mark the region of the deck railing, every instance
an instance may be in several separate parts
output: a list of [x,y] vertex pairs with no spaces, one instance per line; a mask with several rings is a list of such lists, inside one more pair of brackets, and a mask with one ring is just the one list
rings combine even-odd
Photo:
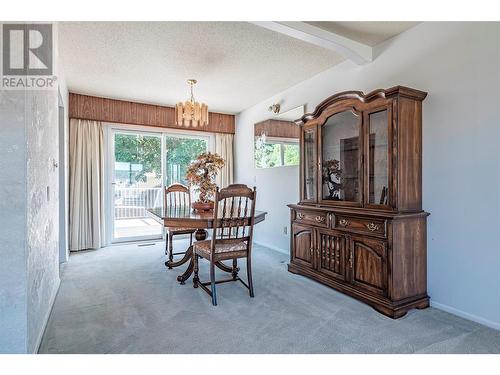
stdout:
[[148,208],[162,205],[162,188],[128,188],[116,187],[114,196],[115,208],[115,219],[122,219],[143,218],[147,217],[146,210]]

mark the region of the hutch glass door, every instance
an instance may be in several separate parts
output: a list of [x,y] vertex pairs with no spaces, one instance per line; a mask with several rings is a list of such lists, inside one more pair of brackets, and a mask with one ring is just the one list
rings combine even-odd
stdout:
[[388,144],[388,110],[377,111],[368,115],[369,148],[367,168],[368,166],[368,205],[388,205],[389,189],[389,178],[388,173],[389,169]]
[[302,196],[303,201],[316,201],[316,165],[317,161],[316,148],[316,127],[309,127],[304,130],[303,139],[303,156],[304,160],[303,169],[304,176],[303,181],[303,192]]
[[361,201],[361,144],[360,136],[361,122],[359,116],[349,110],[332,115],[328,118],[321,128],[321,176],[322,180],[321,185],[321,197],[322,201],[333,202],[337,203],[342,202],[359,205]]

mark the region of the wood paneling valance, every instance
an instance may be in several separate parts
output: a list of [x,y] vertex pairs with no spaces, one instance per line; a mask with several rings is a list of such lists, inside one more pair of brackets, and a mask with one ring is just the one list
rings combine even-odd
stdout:
[[265,133],[267,137],[290,138],[294,138],[299,139],[300,135],[300,127],[292,121],[288,121],[278,120],[269,119],[255,124],[254,129],[254,135],[259,136],[263,133]]
[[74,118],[116,123],[180,129],[210,132],[235,134],[235,116],[221,113],[209,112],[209,122],[208,126],[202,127],[188,127],[178,126],[175,121],[175,109],[171,107],[147,104],[92,96],[70,93],[69,96],[69,117]]

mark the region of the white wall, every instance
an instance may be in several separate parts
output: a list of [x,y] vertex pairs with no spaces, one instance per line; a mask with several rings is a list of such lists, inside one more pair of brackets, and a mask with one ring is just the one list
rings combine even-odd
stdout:
[[58,141],[58,98],[57,91],[44,92],[26,91],[26,118],[26,175],[27,197],[26,205],[27,219],[25,230],[26,236],[27,298],[27,317],[28,321],[27,352],[32,353],[37,351],[59,286],[59,219],[58,215],[59,203],[59,180],[58,171],[54,164],[58,159],[59,146]]
[[0,91],[0,120],[1,136],[0,169],[7,172],[0,177],[0,239],[0,314],[0,353],[31,353],[37,350],[47,320],[59,285],[58,218],[58,174],[53,165],[54,160],[57,160],[58,142],[57,113],[57,92],[53,91]]
[[5,172],[0,174],[0,320],[0,353],[21,353],[26,351],[27,330],[26,309],[27,311],[26,282],[27,278],[26,261],[26,161],[25,102],[24,92],[20,91],[14,93],[0,89],[0,170]]
[[58,158],[58,96],[56,90],[0,90],[0,170],[4,171],[0,176],[0,349],[0,353],[34,353],[38,347],[59,286],[59,256],[58,243],[59,237],[58,207],[59,199],[58,172],[54,165]]
[[360,90],[366,92],[379,88],[388,88],[395,85],[404,85],[429,92],[423,106],[423,208],[431,214],[428,221],[428,290],[432,305],[500,329],[500,80],[500,23],[423,23],[379,46],[379,55],[374,62],[363,66],[345,62],[326,71],[240,113],[236,120],[236,181],[252,185],[256,176],[259,208],[269,212],[268,220],[256,228],[256,241],[289,251],[288,236],[282,235],[282,227],[289,224],[289,214],[284,205],[298,201],[298,172],[296,168],[256,170],[253,164],[253,124],[268,117],[267,106],[281,100],[284,110],[306,103],[308,113],[326,97],[344,90]]

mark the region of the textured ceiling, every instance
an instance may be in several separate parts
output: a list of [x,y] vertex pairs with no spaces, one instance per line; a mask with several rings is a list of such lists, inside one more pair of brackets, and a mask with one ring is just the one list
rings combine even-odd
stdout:
[[240,22],[64,22],[59,25],[59,52],[68,86],[72,92],[157,104],[172,105],[188,97],[187,78],[196,78],[199,82],[195,88],[195,98],[208,104],[210,110],[231,113],[236,113],[255,104],[340,62],[344,59],[336,53],[248,23]]
[[367,45],[374,46],[403,32],[418,24],[420,22],[397,22],[375,21],[356,21],[344,22],[308,21],[307,23],[331,32],[339,34],[343,36]]
[[[210,110],[229,113],[237,113],[265,99],[341,62],[345,59],[334,51],[324,49],[276,32],[246,22],[61,22],[59,26],[59,54],[70,91],[78,93],[164,105],[173,105],[188,98],[187,78],[196,78],[195,98],[208,104]],[[369,44],[376,44],[413,26],[411,22],[318,22],[317,26]]]

